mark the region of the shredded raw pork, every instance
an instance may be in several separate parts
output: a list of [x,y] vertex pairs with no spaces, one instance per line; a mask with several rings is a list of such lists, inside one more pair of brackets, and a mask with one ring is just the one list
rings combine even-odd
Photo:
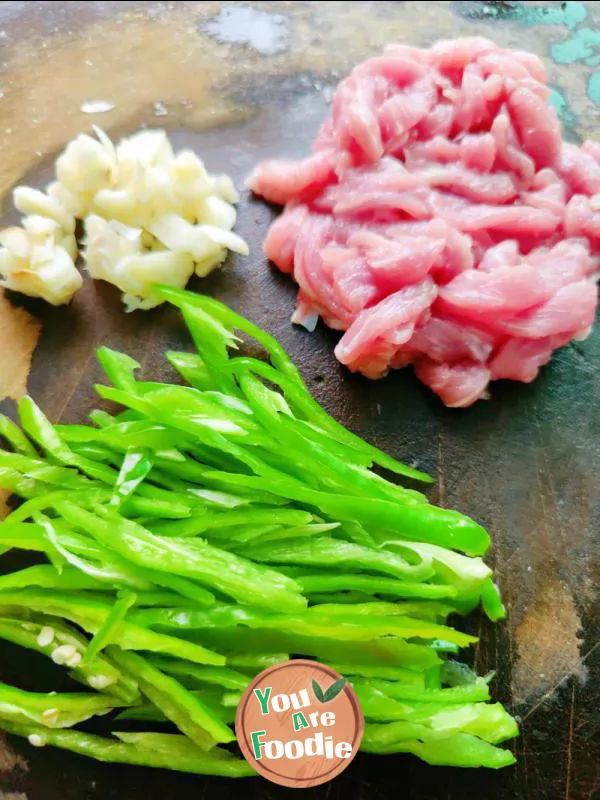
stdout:
[[450,406],[464,407],[485,396],[489,381],[502,378],[530,382],[558,347],[588,334],[595,317],[600,246],[600,143],[586,142],[580,147],[562,141],[559,120],[548,102],[549,92],[544,64],[533,54],[503,49],[481,37],[438,42],[428,50],[391,44],[382,55],[360,64],[337,87],[330,117],[322,124],[309,157],[299,161],[274,160],[259,164],[249,181],[252,190],[271,202],[285,205],[285,212],[272,224],[265,243],[265,254],[283,271],[292,275],[300,287],[294,321],[314,324],[318,315],[330,327],[343,331],[335,356],[352,370],[377,379],[393,368],[414,364],[417,376]]

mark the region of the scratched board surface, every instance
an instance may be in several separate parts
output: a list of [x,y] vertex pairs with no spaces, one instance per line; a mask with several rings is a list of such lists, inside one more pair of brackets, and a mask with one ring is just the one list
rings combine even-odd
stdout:
[[[494,384],[491,400],[464,411],[448,410],[406,370],[377,383],[347,374],[332,357],[335,334],[321,327],[312,335],[289,325],[296,290],[288,280],[270,270],[261,255],[261,242],[275,211],[244,193],[237,228],[252,246],[250,259],[232,258],[223,272],[194,286],[226,301],[277,336],[293,356],[315,395],[336,417],[377,445],[438,477],[432,500],[477,516],[495,536],[491,557],[509,609],[509,621],[495,627],[474,615],[466,624],[482,638],[472,654],[479,673],[497,670],[494,691],[522,721],[522,735],[513,743],[518,765],[497,773],[430,768],[409,757],[360,757],[330,785],[304,793],[307,797],[372,800],[394,797],[433,799],[539,800],[600,798],[600,545],[598,533],[600,489],[600,328],[587,341],[564,348],[533,385]],[[40,186],[50,177],[52,159],[70,137],[97,122],[117,136],[145,125],[166,126],[177,146],[191,146],[203,155],[211,171],[229,171],[239,183],[261,157],[304,154],[326,110],[334,83],[354,64],[394,40],[426,45],[441,37],[483,34],[503,45],[533,50],[545,59],[567,138],[593,137],[600,126],[600,3],[360,2],[171,3],[137,2],[4,2],[0,4],[0,189],[2,196],[18,181]],[[26,386],[53,420],[82,421],[95,402],[90,386],[101,376],[93,352],[100,343],[125,350],[140,360],[148,377],[169,375],[161,355],[165,349],[190,345],[179,319],[169,308],[126,316],[112,287],[88,282],[69,309],[19,308],[0,295],[0,397],[17,397]],[[11,740],[0,743],[0,798],[15,800],[158,800],[166,795],[181,798],[286,798],[291,792],[256,780],[239,783],[97,764],[76,756]],[[24,661],[17,651],[0,643],[0,677],[30,689],[60,688],[31,655]],[[86,117],[79,106],[99,99],[115,105],[102,116]],[[14,221],[8,209],[3,222]]]

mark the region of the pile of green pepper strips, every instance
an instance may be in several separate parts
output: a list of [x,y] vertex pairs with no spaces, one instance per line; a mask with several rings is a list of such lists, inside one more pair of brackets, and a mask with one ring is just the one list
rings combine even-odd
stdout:
[[[356,689],[366,721],[362,750],[374,753],[412,753],[431,764],[500,767],[514,762],[512,753],[495,745],[517,734],[517,725],[500,704],[490,703],[488,682],[451,657],[476,639],[446,624],[450,613],[466,614],[481,602],[490,619],[502,618],[504,610],[489,570],[480,557],[490,545],[487,533],[467,516],[429,504],[422,493],[394,484],[371,469],[372,465],[412,479],[428,479],[345,430],[315,402],[286,353],[273,338],[216,300],[163,286],[160,295],[180,308],[198,353],[168,352],[168,360],[189,386],[136,381],[137,363],[128,356],[102,347],[97,355],[112,386],[97,386],[98,395],[123,407],[121,413],[91,412],[92,425],[52,425],[29,397],[18,403],[20,427],[0,416],[0,435],[10,449],[0,451],[0,485],[23,500],[0,525],[0,554],[14,548],[41,554],[46,562],[0,576],[0,638],[46,655],[87,691],[41,694],[0,684],[0,729],[29,738],[33,745],[50,744],[102,760],[233,777],[252,775],[252,768],[235,753],[233,723],[237,701],[254,674],[294,655],[323,660],[347,677]],[[109,712],[111,736],[101,736],[76,729],[78,723]],[[239,331],[259,342],[269,361],[236,354]],[[128,720],[143,722],[146,732],[127,732]]]

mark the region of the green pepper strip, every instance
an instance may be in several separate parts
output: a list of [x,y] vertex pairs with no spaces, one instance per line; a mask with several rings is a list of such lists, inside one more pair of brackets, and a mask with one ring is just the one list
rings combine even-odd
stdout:
[[[17,591],[9,591],[1,593],[0,600],[4,606],[17,606],[68,619],[76,623],[90,633],[97,632],[110,613],[111,607],[105,603],[59,592],[50,593],[28,589]],[[159,634],[129,622],[120,622],[113,631],[113,640],[125,649],[142,650],[167,654],[189,660],[195,663],[221,665],[225,665],[225,657],[198,645],[176,638]]]
[[219,546],[232,550],[244,552],[251,557],[251,551],[255,544],[262,547],[267,543],[278,543],[292,539],[300,539],[304,540],[310,537],[318,537],[325,533],[340,527],[339,523],[316,523],[298,527],[284,528],[277,526],[266,526],[262,528],[246,530],[243,534],[238,528],[232,529],[223,528],[218,531],[208,531],[205,535],[209,538],[216,539]]
[[136,602],[137,597],[134,593],[127,591],[120,591],[117,596],[117,599],[112,609],[98,630],[94,635],[87,648],[82,663],[86,665],[111,642],[114,631],[120,623],[124,621],[128,612]]
[[257,610],[234,606],[219,606],[207,610],[185,609],[152,609],[134,612],[131,617],[137,624],[149,627],[157,627],[181,631],[198,629],[246,627],[257,630],[281,630],[291,634],[308,637],[329,637],[337,642],[346,641],[355,642],[372,640],[379,637],[394,636],[403,639],[443,639],[461,646],[466,646],[477,641],[477,638],[445,626],[423,620],[400,616],[392,617],[353,615],[349,606],[347,615],[332,615],[308,612],[302,615],[280,614],[268,614]]
[[193,445],[193,441],[190,437],[147,419],[118,423],[112,422],[99,430],[85,425],[58,425],[54,428],[59,432],[64,441],[71,445],[80,444],[93,445],[107,448],[122,453],[130,449],[145,449],[170,452],[175,448]]
[[106,714],[119,704],[117,699],[95,694],[75,693],[34,693],[15,688],[0,682],[0,718],[12,720],[13,722],[26,724],[33,723],[52,728],[70,727],[97,715]]
[[383,528],[399,533],[406,539],[428,542],[459,550],[470,555],[482,555],[490,545],[489,534],[475,522],[458,512],[426,504],[420,504],[412,506],[395,504],[375,497],[367,502],[362,498],[331,494],[303,487],[288,480],[224,473],[216,471],[208,471],[205,477],[218,478],[221,482],[234,486],[244,486],[248,488],[266,489],[275,494],[317,507],[335,519],[362,522],[368,529]]
[[60,574],[52,565],[36,565],[27,568],[0,576],[0,592],[13,589],[20,589],[34,586],[39,588],[69,590],[99,590],[106,589],[106,584],[72,567],[65,566]]
[[196,697],[187,690],[174,678],[166,675],[141,656],[111,646],[108,653],[115,662],[134,677],[144,695],[171,720],[174,724],[203,750],[209,750],[217,743],[227,743],[235,740],[235,735]]
[[0,413],[0,437],[4,438],[12,447],[15,451],[22,454],[33,458],[37,458],[37,452],[31,443],[16,424],[6,416]]
[[406,701],[437,703],[446,705],[488,701],[490,696],[488,683],[482,678],[477,678],[473,683],[446,688],[421,690],[415,687],[381,681],[374,679],[368,682],[371,686],[381,691],[395,700]]
[[416,686],[420,688],[424,688],[424,676],[423,672],[412,670],[399,666],[391,666],[356,664],[332,663],[329,666],[341,675],[349,677],[353,682],[357,677],[368,678],[377,678]]
[[[41,615],[34,619],[21,620],[17,619],[0,618],[0,638],[51,658],[57,647],[69,645],[82,656],[89,641],[76,629],[57,619]],[[84,665],[80,662],[68,673],[77,681],[100,691],[107,692],[125,704],[136,702],[139,698],[137,684],[113,665],[105,656],[101,655],[96,657],[89,665]]]
[[434,599],[449,598],[456,596],[457,592],[456,588],[452,586],[423,583],[410,583],[398,579],[368,575],[344,574],[324,574],[322,575],[300,575],[294,578],[302,589],[303,593],[310,595],[314,593],[334,593],[342,591],[354,590],[372,594],[383,594],[398,597],[409,597]]
[[501,598],[498,587],[489,576],[483,583],[481,591],[481,596],[483,608],[489,619],[495,622],[506,617],[506,610]]
[[264,544],[258,543],[239,551],[256,561],[274,564],[288,564],[306,566],[319,566],[331,563],[343,568],[360,569],[383,573],[398,578],[407,578],[414,581],[427,580],[435,573],[428,562],[412,564],[401,557],[384,550],[375,550],[352,543],[324,536],[317,539],[312,539]]
[[187,306],[180,309],[183,317],[197,349],[201,352],[206,369],[212,381],[213,386],[222,391],[235,395],[237,388],[232,376],[227,372],[226,366],[228,359],[228,348],[236,348],[239,339],[232,331],[227,329],[216,317],[197,307]]
[[69,467],[51,465],[39,459],[17,453],[11,453],[4,451],[0,451],[0,467],[11,469],[21,473],[27,477],[45,483],[60,484],[63,488],[67,487],[80,490],[93,487],[93,484],[75,470]]
[[473,703],[459,706],[440,708],[430,716],[429,723],[434,730],[441,732],[469,733],[492,744],[496,744],[518,735],[518,727],[516,722],[503,707],[500,703]]
[[331,594],[312,593],[307,595],[310,605],[329,604],[329,603],[346,604],[350,605],[354,603],[363,603],[372,601],[373,597],[363,592],[357,591],[347,591],[349,592],[329,593]]
[[283,508],[249,508],[242,511],[234,510],[224,510],[220,512],[207,512],[193,516],[189,519],[154,523],[150,525],[152,532],[157,534],[182,537],[198,535],[206,531],[213,531],[225,527],[234,527],[238,526],[242,529],[251,526],[264,524],[298,526],[306,525],[315,519],[312,513],[300,510]]
[[[236,709],[222,705],[223,690],[212,687],[203,687],[202,690],[192,690],[191,694],[198,698],[221,722],[228,725],[232,725],[235,721],[236,713]],[[131,720],[142,721],[163,722],[167,721],[165,715],[150,702],[146,702],[131,708],[126,709],[117,715],[116,720]]]
[[37,444],[54,458],[61,463],[72,463],[72,454],[70,450],[62,441],[44,414],[30,397],[26,396],[19,400],[17,407],[21,424],[24,430],[33,440]]
[[375,687],[369,681],[352,681],[366,719],[378,722],[389,722],[399,720],[424,724],[433,731],[444,732],[448,734],[461,732],[470,733],[494,744],[516,735],[517,731],[516,723],[500,704],[490,704],[483,702],[444,705],[438,702],[414,701],[397,701]]
[[367,459],[365,466],[374,462],[395,473],[417,480],[428,482],[434,480],[428,475],[405,465],[373,446],[345,428],[326,412],[311,395],[305,385],[299,386],[272,366],[255,358],[245,357],[231,358],[228,366],[235,375],[251,372],[279,386],[290,406],[301,416],[318,430],[323,432],[336,442]]
[[111,505],[118,508],[127,497],[135,492],[136,488],[141,484],[151,471],[153,466],[151,459],[142,451],[130,451],[125,454],[115,485],[111,499]]
[[140,363],[127,355],[113,350],[105,346],[103,346],[97,349],[96,353],[98,360],[104,371],[115,387],[125,389],[131,388],[135,383],[134,372],[141,367]]
[[353,619],[357,617],[391,617],[399,615],[406,617],[416,617],[422,620],[438,621],[445,618],[454,611],[452,607],[439,602],[427,600],[407,602],[407,601],[398,602],[376,601],[371,600],[351,605],[330,602],[313,606],[307,610],[307,615],[318,615],[327,618]]
[[181,597],[175,594],[176,593],[155,591],[157,592],[146,591],[148,592],[137,592],[135,606],[140,608],[147,607],[178,607],[181,603]]
[[[57,490],[55,491],[49,491],[25,501],[5,517],[2,525],[9,523],[23,522],[32,518],[33,514],[44,510],[52,506],[52,503],[56,500],[68,499],[72,496],[72,492],[65,490]],[[100,500],[100,494],[96,499]]]
[[209,754],[205,753],[184,736],[169,734],[122,733],[116,734],[122,741],[117,741],[73,730],[50,730],[34,725],[19,725],[2,719],[2,728],[9,733],[24,737],[39,736],[40,740],[48,744],[105,762],[114,763],[122,763],[175,770],[203,775],[214,775],[235,778],[250,776],[256,774],[248,762],[236,758],[227,751],[216,747]]
[[464,733],[443,736],[433,734],[426,726],[412,723],[393,722],[385,724],[370,723],[366,726],[361,748],[367,752],[378,753],[391,753],[406,752],[413,753],[427,763],[435,765],[467,767],[484,767],[499,768],[515,763],[514,755],[508,750],[498,748],[472,735]]
[[228,667],[215,667],[195,665],[178,660],[155,656],[151,658],[151,662],[162,671],[177,677],[187,688],[193,688],[199,684],[214,684],[228,689],[242,691],[248,686],[249,679],[246,675]]
[[165,356],[174,369],[191,385],[201,391],[210,389],[213,385],[209,371],[201,357],[196,354],[177,351],[166,351]]
[[228,665],[237,667],[239,670],[246,671],[254,675],[271,666],[281,663],[290,659],[289,653],[263,654],[237,654],[233,653],[226,655]]

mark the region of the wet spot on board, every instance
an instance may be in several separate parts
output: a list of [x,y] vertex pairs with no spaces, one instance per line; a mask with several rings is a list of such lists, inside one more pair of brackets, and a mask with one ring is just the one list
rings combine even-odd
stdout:
[[200,26],[203,31],[223,44],[233,44],[249,46],[262,55],[274,55],[288,50],[290,39],[290,24],[289,17],[283,14],[264,11],[250,6],[227,6],[220,11],[218,15]]
[[513,671],[513,695],[517,703],[534,699],[559,687],[562,682],[573,675],[584,680],[587,673],[581,659],[581,645],[582,625],[569,587],[555,577],[548,576],[544,586],[524,614],[515,631],[518,659]]
[[[322,101],[324,106],[328,103],[326,90],[339,79],[339,74],[330,72],[324,74],[308,71],[299,71],[288,75],[274,75],[268,82],[264,82],[264,75],[249,74],[241,77],[234,89],[229,91],[230,100],[235,105],[242,103],[246,106],[263,110],[266,105],[289,104],[292,98],[298,98],[307,97],[311,98],[311,103],[315,103],[315,95]],[[223,92],[227,91],[227,86],[223,85]],[[324,107],[321,115],[325,114]]]
[[587,18],[587,10],[583,2],[564,2],[556,6],[537,6],[530,2],[506,2],[502,0],[498,2],[453,2],[453,9],[462,16],[474,20],[498,20],[515,22],[521,25],[563,25],[569,28],[574,28]]

